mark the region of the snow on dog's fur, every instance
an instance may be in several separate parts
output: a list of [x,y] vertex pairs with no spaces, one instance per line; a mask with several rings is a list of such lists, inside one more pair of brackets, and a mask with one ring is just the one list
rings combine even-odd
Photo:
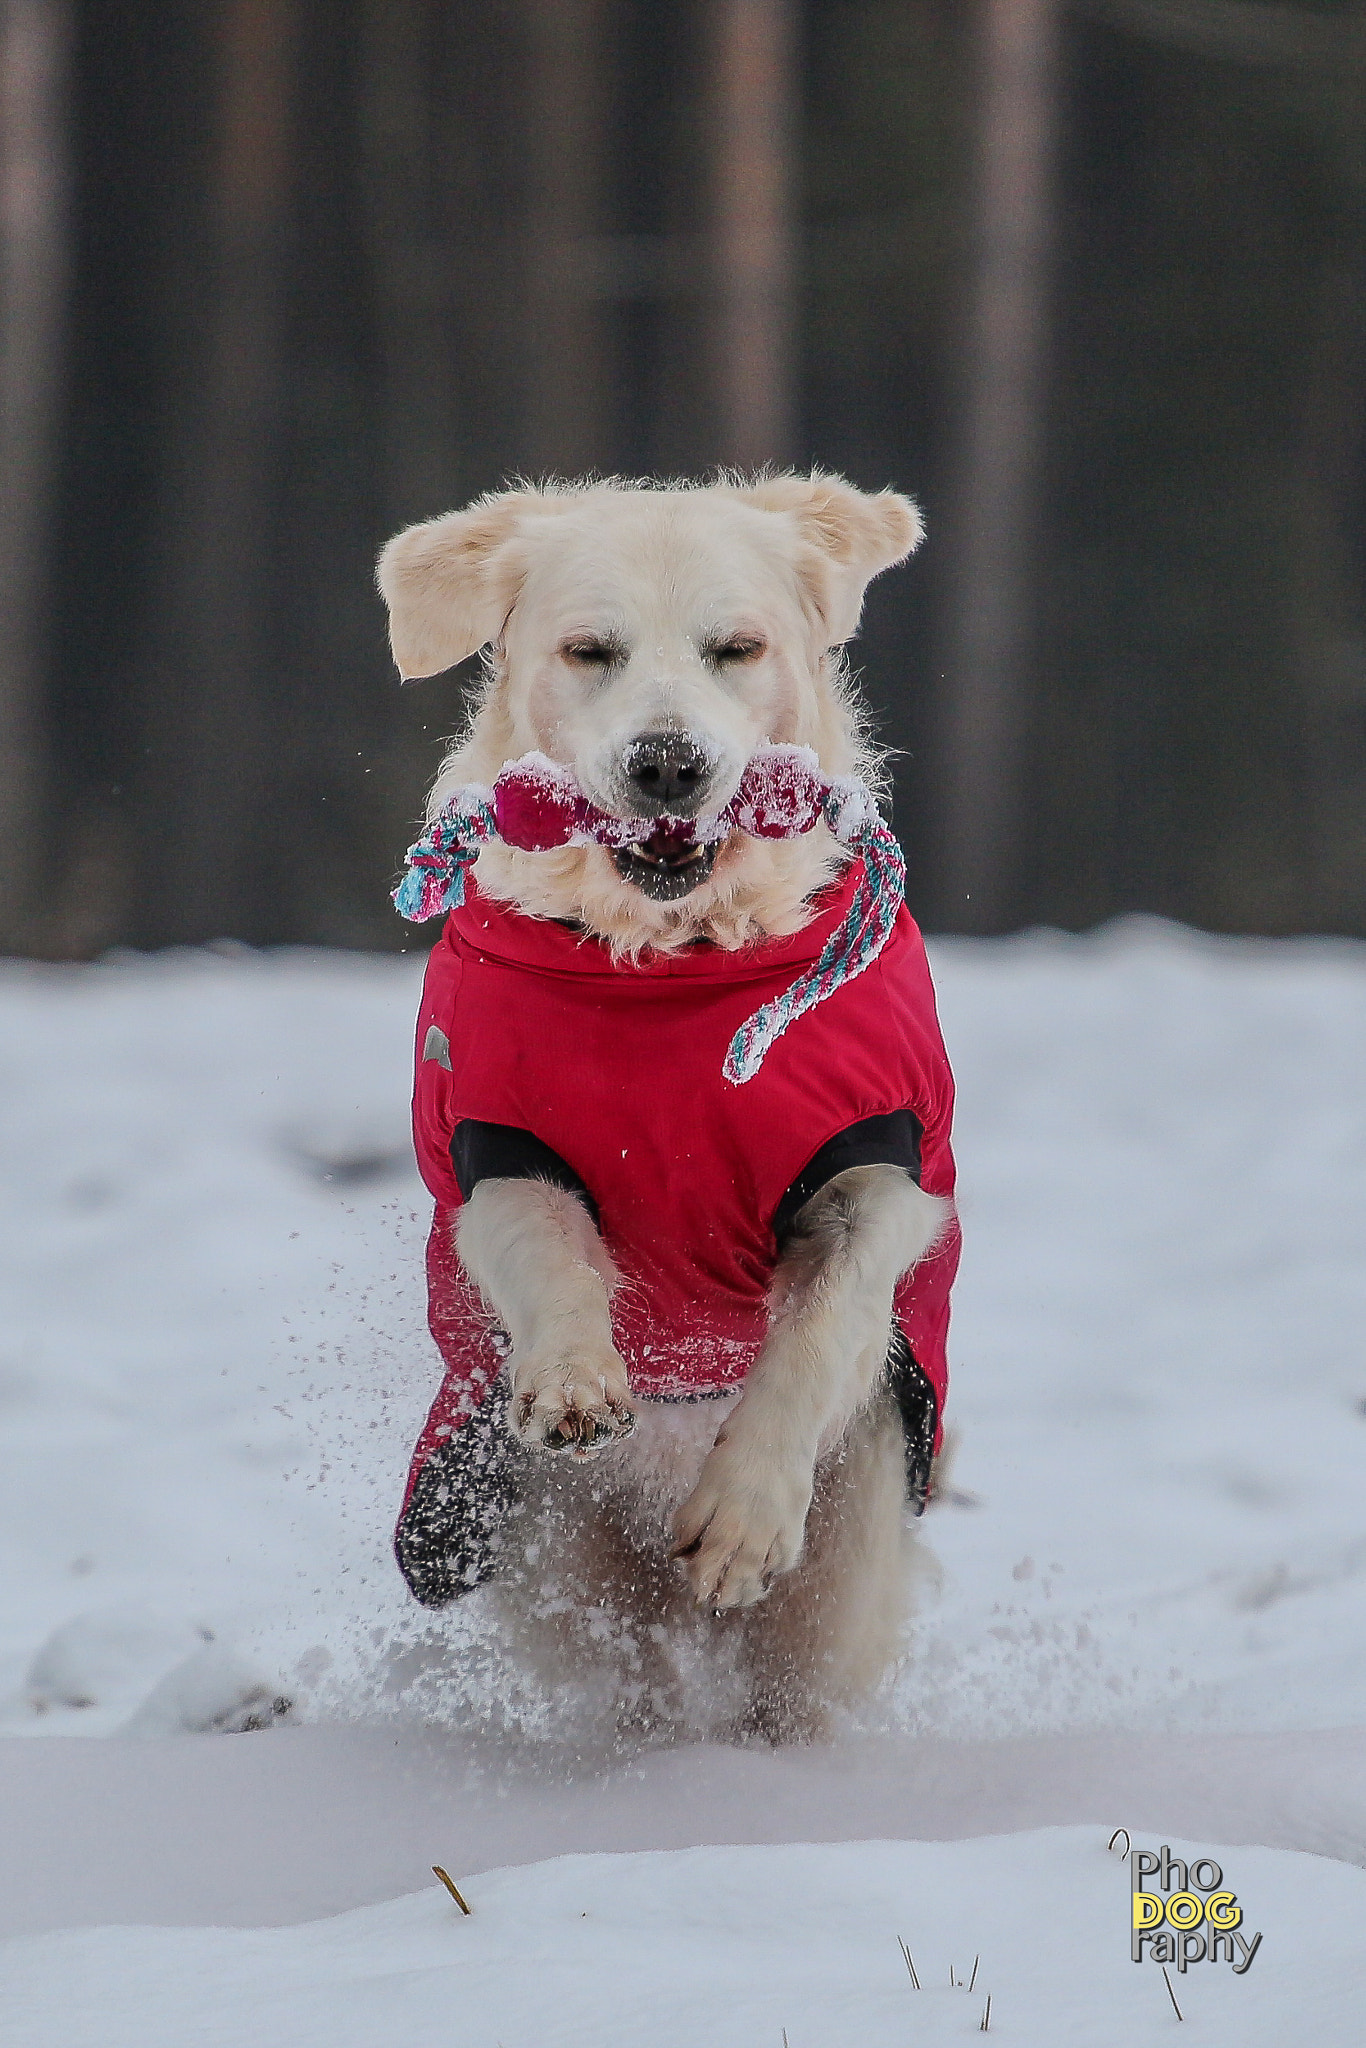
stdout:
[[[492,784],[503,765],[535,749],[572,768],[591,801],[616,814],[716,813],[733,797],[750,754],[765,742],[811,746],[827,776],[877,773],[840,650],[857,626],[868,580],[912,552],[923,531],[913,503],[891,492],[867,496],[837,478],[815,473],[667,488],[599,482],[514,488],[398,534],[379,560],[395,659],[404,678],[428,677],[486,649],[484,683],[470,724],[431,791],[432,817],[462,783]],[[900,1424],[881,1384],[896,1280],[935,1242],[948,1211],[895,1166],[862,1166],[839,1175],[811,1201],[774,1279],[771,1331],[737,1401],[713,1412],[705,1441],[663,1497],[686,1589],[659,1522],[642,1538],[640,1504],[659,1493],[658,1445],[634,1467],[631,1444],[614,1445],[589,1477],[573,1455],[544,1462],[544,1491],[524,1504],[559,1530],[559,1559],[587,1595],[643,1604],[645,1629],[688,1599],[713,1616],[741,1609],[752,1724],[780,1734],[818,1727],[825,1703],[864,1687],[884,1668],[897,1640],[904,1579]],[[612,1262],[581,1201],[530,1179],[481,1181],[460,1214],[458,1252],[511,1338],[512,1424],[528,1445],[577,1450],[635,1420],[626,1367],[612,1344]],[[736,832],[703,858],[589,845],[531,854],[493,843],[479,855],[479,890],[537,916],[576,921],[625,957],[707,941],[726,949],[803,927],[811,899],[845,858],[824,825],[797,839],[764,842]]]

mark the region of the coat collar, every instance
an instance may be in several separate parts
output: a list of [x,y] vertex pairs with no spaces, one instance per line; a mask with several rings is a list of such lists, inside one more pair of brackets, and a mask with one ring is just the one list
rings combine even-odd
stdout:
[[467,880],[465,902],[448,915],[442,942],[458,953],[471,953],[508,964],[585,979],[598,976],[684,979],[717,982],[765,982],[789,970],[799,971],[815,962],[846,916],[863,867],[857,857],[813,900],[811,920],[796,934],[762,940],[731,952],[703,940],[675,953],[648,952],[637,960],[614,960],[608,944],[577,927],[559,921],[534,917],[513,906],[481,894],[472,874]]

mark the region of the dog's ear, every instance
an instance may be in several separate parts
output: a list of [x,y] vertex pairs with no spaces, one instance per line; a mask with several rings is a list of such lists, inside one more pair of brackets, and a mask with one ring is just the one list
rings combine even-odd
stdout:
[[868,495],[839,478],[817,471],[808,476],[780,475],[740,488],[739,496],[762,509],[787,514],[795,521],[807,552],[800,569],[833,646],[849,638],[857,629],[867,584],[880,572],[907,558],[924,538],[924,524],[914,501],[890,490]]
[[462,511],[450,513],[407,528],[390,540],[379,554],[376,580],[389,612],[390,644],[402,680],[425,678],[448,669],[500,635],[527,571],[519,536],[528,520],[563,508],[570,495],[525,488],[489,495]]

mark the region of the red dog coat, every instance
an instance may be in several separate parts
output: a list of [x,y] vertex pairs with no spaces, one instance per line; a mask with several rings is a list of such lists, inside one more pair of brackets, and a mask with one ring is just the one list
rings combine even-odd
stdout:
[[[573,1170],[596,1203],[603,1238],[623,1278],[612,1304],[613,1333],[636,1393],[660,1398],[718,1391],[743,1379],[766,1333],[767,1295],[778,1255],[772,1222],[780,1201],[823,1145],[861,1120],[908,1109],[920,1125],[921,1186],[946,1197],[955,1187],[950,1138],[953,1088],[921,935],[904,905],[881,955],[777,1039],[754,1078],[739,1087],[722,1077],[722,1064],[736,1028],[815,960],[848,911],[861,864],[856,860],[818,900],[812,920],[800,933],[729,952],[701,942],[680,953],[618,963],[597,938],[482,897],[472,882],[430,957],[418,1021],[414,1129],[419,1169],[437,1204],[428,1248],[429,1324],[446,1363],[446,1376],[415,1451],[405,1503],[427,1458],[476,1410],[500,1368],[494,1324],[455,1256],[452,1230],[461,1200],[450,1145],[465,1118],[533,1133]],[[956,1224],[896,1289],[895,1316],[944,1410],[949,1295],[960,1249]]]

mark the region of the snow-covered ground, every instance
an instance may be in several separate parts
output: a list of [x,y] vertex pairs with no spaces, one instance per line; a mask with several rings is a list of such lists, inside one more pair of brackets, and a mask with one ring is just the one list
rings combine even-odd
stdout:
[[[939,2048],[989,2035],[1050,2048],[1147,2048],[1190,2021],[1193,2040],[1229,2048],[1284,2048],[1287,2042],[1359,2044],[1365,1873],[1324,1859],[1259,1848],[1225,1853],[1225,1875],[1243,1910],[1246,1946],[1264,1938],[1241,1977],[1223,1956],[1169,1969],[1170,1994],[1158,1968],[1129,1961],[1127,1877],[1094,1830],[1069,1828],[954,1843],[884,1842],[575,1856],[463,1880],[467,1919],[440,1888],[293,1929],[110,1928],[14,1941],[0,1970],[10,2042],[98,2044],[98,2048],[240,2048],[243,2043],[286,2042],[289,2048],[380,2048],[392,2043],[518,2044],[707,2044],[707,2048]],[[1200,1856],[1207,1845],[1171,1843],[1173,1854]],[[905,1942],[920,1985],[914,1985],[897,1938]]]
[[[479,1604],[436,1626],[407,1605],[387,1548],[407,1453],[437,1377],[420,1298],[425,1199],[410,1164],[405,1111],[418,960],[225,950],[74,968],[0,967],[0,1929],[0,2011],[25,2013],[23,2042],[380,2041],[446,2013],[462,2041],[816,2042],[954,2039],[979,2027],[982,2000],[947,1983],[979,1953],[995,2031],[1014,2041],[1147,2040],[1176,2019],[1157,1968],[1128,1963],[1128,1871],[1104,1846],[1117,1823],[1216,1855],[1266,1939],[1250,1972],[1186,1972],[1176,1995],[1213,2041],[1357,2039],[1366,1828],[1366,1091],[1366,947],[1345,942],[1221,943],[1142,921],[1078,941],[1049,935],[932,948],[958,1084],[965,1260],[956,1309],[951,1419],[962,1438],[950,1496],[924,1524],[937,1567],[894,1688],[831,1749],[778,1755],[698,1744],[636,1755],[602,1744],[583,1696],[519,1690]],[[427,1875],[437,1861],[468,1886],[476,1914],[464,1923]],[[288,1718],[246,1741],[188,1731],[272,1720]],[[917,2006],[894,1941],[927,1960]],[[137,1935],[47,1931],[154,1922]]]

